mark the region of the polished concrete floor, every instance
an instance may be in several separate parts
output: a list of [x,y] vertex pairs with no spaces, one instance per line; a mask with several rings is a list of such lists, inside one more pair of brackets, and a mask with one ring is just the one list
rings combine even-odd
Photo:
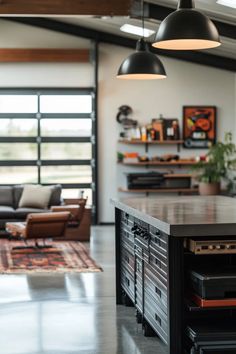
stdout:
[[90,249],[92,256],[103,268],[103,273],[63,275],[0,275],[0,354],[166,354],[166,347],[156,338],[145,338],[142,334],[141,326],[136,324],[133,308],[115,305],[114,253],[114,227],[93,227]]

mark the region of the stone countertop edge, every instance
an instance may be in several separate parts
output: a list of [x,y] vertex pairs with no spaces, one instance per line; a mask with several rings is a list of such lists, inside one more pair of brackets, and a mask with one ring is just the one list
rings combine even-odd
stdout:
[[119,209],[157,228],[161,231],[165,233],[170,236],[179,237],[207,237],[222,236],[222,238],[226,238],[228,236],[236,236],[236,224],[225,223],[219,224],[184,224],[172,225],[138,210],[125,204],[125,203],[116,199],[111,198],[110,200],[114,207]]
[[124,203],[120,201],[115,199],[111,199],[111,203],[116,207],[129,214],[159,229],[169,235],[170,233],[170,226],[169,224],[158,219],[147,214],[129,206]]

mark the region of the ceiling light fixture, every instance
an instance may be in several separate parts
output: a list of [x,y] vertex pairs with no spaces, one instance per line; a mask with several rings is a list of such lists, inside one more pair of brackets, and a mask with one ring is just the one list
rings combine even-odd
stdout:
[[217,3],[221,5],[229,7],[234,8],[236,9],[236,1],[234,0],[217,0]]
[[145,38],[149,37],[155,33],[155,31],[145,28],[144,29],[141,27],[128,24],[125,24],[120,27],[120,30],[123,32],[132,34],[145,37]]
[[119,69],[117,74],[117,78],[122,79],[147,80],[160,79],[166,78],[166,73],[163,65],[159,58],[154,54],[149,51],[148,44],[144,39],[144,5],[143,0],[141,0],[142,14],[142,26],[143,32],[142,38],[139,39],[136,46],[136,52],[127,57],[122,63]]
[[156,35],[155,41],[152,45],[157,48],[171,50],[193,50],[208,49],[220,46],[221,45],[220,41],[219,34],[213,22],[205,15],[201,12],[195,9],[195,5],[194,0],[179,0],[177,10],[173,12],[164,19],[161,24]]

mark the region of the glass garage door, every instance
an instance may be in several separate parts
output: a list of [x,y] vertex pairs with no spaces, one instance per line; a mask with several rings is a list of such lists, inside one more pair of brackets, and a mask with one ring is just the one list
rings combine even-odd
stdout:
[[96,153],[95,114],[95,97],[94,88],[84,89],[28,89],[0,90],[0,185],[27,183],[39,183],[45,185],[61,183],[63,188],[63,197],[77,197],[82,190],[87,197],[95,213],[96,187],[96,163],[95,159]]

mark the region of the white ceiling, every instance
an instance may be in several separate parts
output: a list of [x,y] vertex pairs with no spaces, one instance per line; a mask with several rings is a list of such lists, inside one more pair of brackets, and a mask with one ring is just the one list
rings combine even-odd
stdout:
[[[73,17],[57,17],[57,20],[68,23],[81,26],[86,27],[100,31],[106,32],[124,37],[132,38],[137,40],[137,36],[125,33],[120,31],[120,27],[125,23],[141,26],[141,21],[137,19],[125,17],[116,17],[94,18],[89,16],[85,17],[75,16],[77,17]],[[236,9],[232,9],[218,4],[217,5],[216,0],[195,0],[196,8],[202,11],[207,14],[213,18],[218,20],[236,25]],[[221,37],[222,44],[223,45],[213,50],[210,50],[209,53],[227,57],[236,59],[236,41],[232,39]],[[149,0],[150,3],[176,8],[178,0]],[[159,21],[146,21],[144,26],[157,32],[159,25]],[[148,39],[150,42],[154,39],[154,35]]]

